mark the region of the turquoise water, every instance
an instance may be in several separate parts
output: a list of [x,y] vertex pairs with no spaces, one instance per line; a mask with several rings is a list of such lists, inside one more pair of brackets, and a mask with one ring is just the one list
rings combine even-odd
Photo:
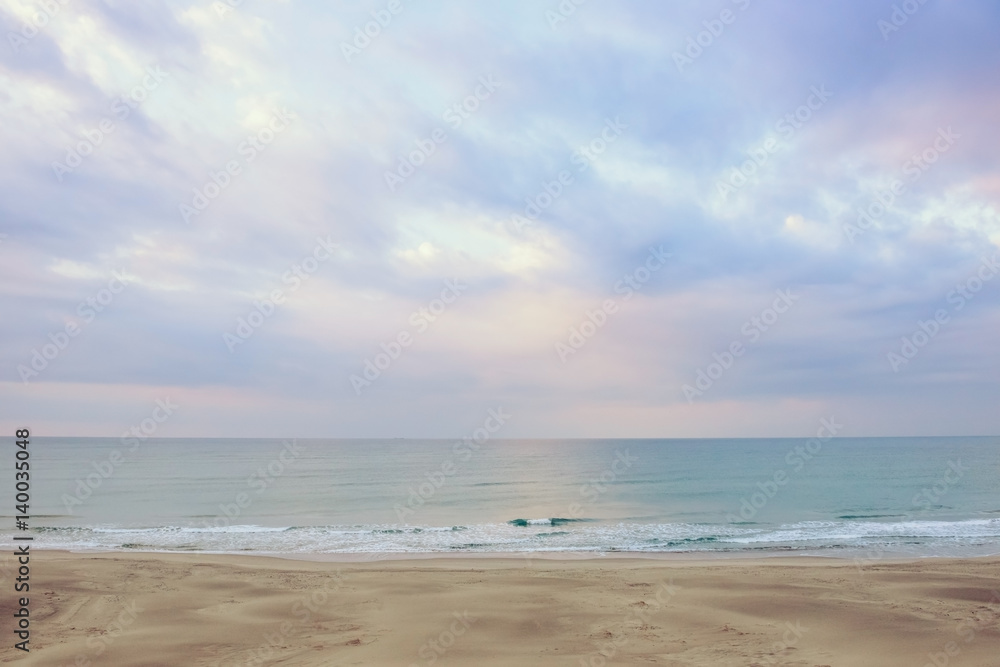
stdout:
[[[1000,553],[1000,438],[994,437],[896,438],[649,440],[496,440],[483,443],[419,440],[151,439],[141,443],[95,438],[33,438],[32,443],[32,530],[36,548],[325,554],[460,552],[661,552],[765,555],[785,553],[856,557],[860,555],[969,556]],[[13,482],[3,485],[8,507],[13,507]],[[3,532],[9,537],[14,518],[6,511]]]

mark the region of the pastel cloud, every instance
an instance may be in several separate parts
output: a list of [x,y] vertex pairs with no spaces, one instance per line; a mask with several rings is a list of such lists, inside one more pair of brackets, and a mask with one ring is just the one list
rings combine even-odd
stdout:
[[[4,425],[30,419],[42,433],[115,435],[142,416],[141,402],[169,394],[184,405],[163,435],[456,436],[498,403],[513,414],[507,436],[636,436],[787,435],[807,433],[817,418],[835,412],[854,433],[996,433],[1000,280],[986,283],[959,311],[947,296],[1000,250],[999,91],[987,85],[1000,65],[1000,10],[987,1],[928,3],[885,39],[878,25],[892,13],[892,3],[770,6],[744,0],[669,8],[642,3],[586,4],[550,28],[557,2],[439,7],[407,3],[348,63],[342,48],[385,2],[334,11],[323,3],[250,1],[221,14],[213,2],[70,2],[19,49],[1,48],[0,249]],[[128,287],[26,385],[19,370],[68,323],[82,323],[77,306],[98,292],[118,269],[132,277]],[[952,319],[896,373],[886,357],[941,307]],[[403,331],[414,341],[359,396],[349,380]],[[288,298],[232,353],[222,338],[277,288]],[[564,364],[554,349],[609,298],[620,307]],[[736,340],[747,350],[692,403],[681,390]],[[679,69],[673,57],[726,8],[736,17],[697,57]],[[422,332],[410,319],[456,277],[469,288]],[[754,342],[741,330],[787,288],[800,299]],[[295,288],[283,277],[329,235],[339,250]],[[241,170],[187,223],[178,210],[221,174],[234,159]],[[626,298],[619,284],[662,245],[671,260]],[[38,9],[33,2],[0,0],[0,30],[18,33]],[[906,186],[860,236],[844,233],[896,180]],[[394,191],[385,182],[438,129],[443,137]],[[831,93],[789,132],[781,121],[807,103],[819,86]],[[913,157],[927,154],[943,131],[957,137],[913,173]],[[263,133],[275,113],[296,117],[282,132]],[[747,181],[726,194],[721,187],[743,166]],[[104,118],[115,127],[83,156]],[[269,139],[251,157],[240,148],[252,137]],[[78,167],[55,173],[73,151],[81,154]],[[151,68],[166,74],[155,86],[144,85]]]

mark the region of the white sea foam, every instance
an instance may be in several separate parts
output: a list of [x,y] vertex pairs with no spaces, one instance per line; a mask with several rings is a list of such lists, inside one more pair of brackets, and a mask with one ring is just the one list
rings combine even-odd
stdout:
[[385,524],[362,526],[283,526],[238,525],[210,528],[183,526],[135,527],[106,526],[50,528],[43,530],[38,542],[49,548],[70,549],[292,553],[370,553],[584,551],[665,552],[735,552],[831,550],[860,551],[879,546],[905,551],[913,544],[920,544],[929,555],[967,555],[972,546],[988,553],[1000,550],[1000,520],[867,522],[863,521],[808,521],[771,527],[737,526],[682,523],[579,522],[554,525],[550,520],[527,521],[525,526],[508,523],[475,524],[468,526],[412,526]]

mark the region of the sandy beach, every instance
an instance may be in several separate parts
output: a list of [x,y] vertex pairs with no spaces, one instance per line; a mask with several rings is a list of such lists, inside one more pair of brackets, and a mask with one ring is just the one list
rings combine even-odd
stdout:
[[[861,568],[852,561],[789,558],[695,561],[630,558],[557,559],[493,558],[417,559],[343,563],[235,556],[36,552],[32,558],[30,656],[13,649],[9,634],[1,652],[4,661],[21,658],[31,665],[440,665],[763,665],[844,666],[953,664],[968,667],[996,665],[1000,634],[1000,560],[990,559],[869,562]],[[4,594],[2,614],[9,619],[14,611],[14,599]]]

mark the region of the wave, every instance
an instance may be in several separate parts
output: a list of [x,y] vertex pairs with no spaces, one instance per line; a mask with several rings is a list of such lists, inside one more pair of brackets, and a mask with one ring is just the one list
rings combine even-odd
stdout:
[[805,521],[783,524],[725,524],[610,522],[587,518],[553,518],[517,519],[505,522],[444,526],[383,524],[262,526],[258,525],[211,526],[57,526],[32,528],[38,548],[81,550],[200,551],[220,553],[349,553],[520,552],[540,551],[589,552],[803,552],[823,553],[832,550],[959,556],[1000,552],[1000,517],[950,521],[893,521],[855,520]]
[[514,526],[525,527],[535,525],[557,526],[577,522],[589,522],[596,521],[595,519],[581,518],[564,518],[556,517],[554,518],[530,519],[519,518],[508,521],[507,523]]

